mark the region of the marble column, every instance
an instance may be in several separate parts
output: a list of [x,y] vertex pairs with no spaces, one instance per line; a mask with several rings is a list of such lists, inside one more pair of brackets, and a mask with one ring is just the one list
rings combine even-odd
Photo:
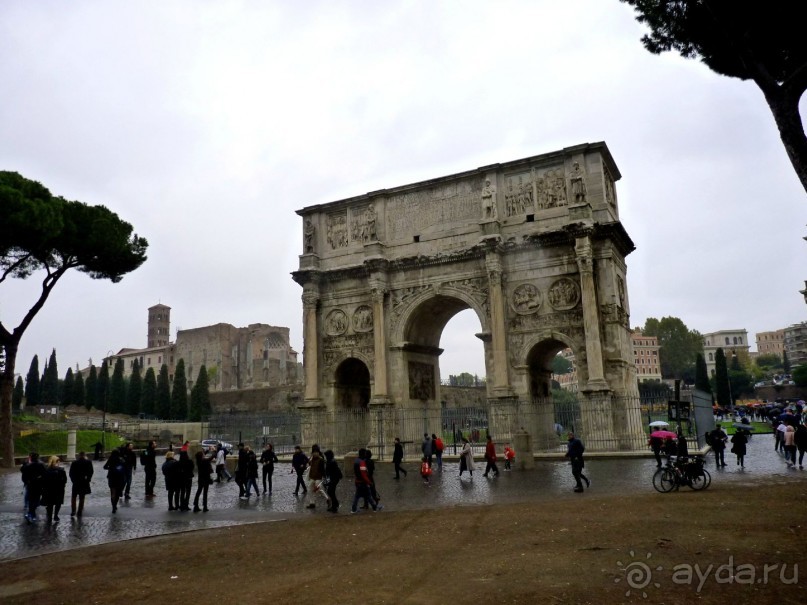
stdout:
[[305,402],[319,402],[318,365],[318,315],[317,310],[319,299],[319,292],[317,286],[310,284],[305,284],[302,297],[304,312],[304,349],[303,353],[305,380]]
[[588,235],[577,238],[575,248],[580,277],[581,294],[585,335],[588,376],[588,382],[585,389],[591,391],[599,391],[608,390],[608,385],[604,377],[602,349],[600,335],[600,327],[596,288],[593,272],[593,257],[590,237]]
[[503,397],[511,395],[511,390],[509,386],[507,367],[506,334],[504,303],[504,296],[502,290],[502,270],[501,263],[498,253],[492,252],[486,256],[486,265],[489,281],[491,323],[491,341],[494,365],[493,388],[494,396]]
[[383,403],[388,401],[387,358],[387,348],[385,328],[384,301],[386,289],[380,284],[372,284],[371,289],[373,304],[374,357],[374,391],[373,398],[374,402]]

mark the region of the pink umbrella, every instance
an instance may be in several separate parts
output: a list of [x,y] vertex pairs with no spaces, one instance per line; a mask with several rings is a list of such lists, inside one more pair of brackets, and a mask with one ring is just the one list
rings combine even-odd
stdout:
[[674,439],[677,438],[677,434],[671,431],[663,430],[659,430],[651,433],[649,437],[655,438],[659,438],[663,439],[670,438]]

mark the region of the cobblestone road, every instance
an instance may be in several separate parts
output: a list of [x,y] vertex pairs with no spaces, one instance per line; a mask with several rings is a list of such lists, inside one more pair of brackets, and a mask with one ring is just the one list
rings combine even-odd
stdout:
[[[87,497],[83,519],[70,518],[69,482],[60,522],[49,527],[44,523],[44,509],[40,508],[40,521],[29,526],[23,519],[20,473],[0,475],[0,561],[108,542],[201,529],[279,520],[308,515],[327,515],[322,499],[315,510],[306,510],[307,498],[293,496],[295,481],[288,464],[280,464],[275,472],[273,495],[240,500],[235,482],[212,485],[209,494],[209,513],[169,512],[162,477],[158,477],[157,498],[144,500],[143,475],[141,468],[135,473],[131,501],[122,502],[116,515],[111,514],[105,475],[100,463],[96,463],[92,494]],[[419,465],[413,462],[404,465],[409,471],[409,476],[395,482],[391,464],[377,463],[376,480],[386,511],[525,501],[547,502],[586,496],[570,492],[573,484],[568,463],[560,460],[536,461],[536,470],[504,473],[494,479],[483,479],[484,461],[478,461],[474,477],[458,478],[457,462],[445,462],[443,473],[434,474],[431,487],[425,487],[418,474]],[[772,435],[757,435],[749,444],[745,470],[735,466],[735,456],[726,451],[726,469],[715,469],[713,456],[709,455],[707,467],[713,476],[712,490],[724,482],[752,483],[762,478],[784,480],[807,480],[807,472],[788,468],[780,455],[774,453]],[[592,481],[591,490],[597,493],[627,493],[652,491],[651,479],[656,461],[645,458],[615,459],[589,459],[585,471]],[[348,478],[340,484],[338,492],[342,504],[341,513],[348,513],[353,494],[352,479]]]

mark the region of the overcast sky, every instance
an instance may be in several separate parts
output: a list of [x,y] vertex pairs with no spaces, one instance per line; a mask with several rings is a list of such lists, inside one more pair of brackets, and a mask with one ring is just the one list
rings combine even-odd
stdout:
[[[647,317],[677,316],[701,332],[745,327],[750,335],[807,320],[807,307],[798,292],[807,277],[807,200],[785,154],[763,96],[753,84],[718,76],[694,60],[648,54],[639,41],[643,31],[629,7],[615,0],[431,1],[77,1],[5,0],[0,13],[0,167],[41,182],[55,194],[112,209],[149,240],[148,262],[117,285],[75,272],[64,277],[23,338],[15,371],[25,374],[35,353],[42,363],[55,347],[60,373],[126,347],[145,347],[147,308],[159,302],[172,306],[172,331],[225,322],[240,326],[258,322],[290,327],[293,347],[302,353],[302,289],[290,279],[302,247],[302,225],[295,209],[590,142],[606,141],[623,176],[617,187],[621,218],[637,249],[627,259],[631,325],[642,325]],[[482,344],[472,335],[481,328],[468,310],[451,320],[442,336],[441,376],[464,371],[484,374]],[[38,295],[38,278],[0,285],[0,319],[14,328]]]

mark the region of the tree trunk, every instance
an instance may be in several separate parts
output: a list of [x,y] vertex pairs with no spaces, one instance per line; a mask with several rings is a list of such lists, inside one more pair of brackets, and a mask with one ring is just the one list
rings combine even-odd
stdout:
[[807,193],[807,139],[799,111],[799,97],[791,98],[794,96],[784,94],[781,89],[765,91],[765,98],[770,108],[780,133],[780,137],[794,169],[803,187]]
[[6,344],[4,347],[6,355],[4,372],[0,375],[0,458],[0,465],[7,468],[14,468],[14,437],[12,427],[12,396],[14,385],[14,373],[17,351],[17,344]]

